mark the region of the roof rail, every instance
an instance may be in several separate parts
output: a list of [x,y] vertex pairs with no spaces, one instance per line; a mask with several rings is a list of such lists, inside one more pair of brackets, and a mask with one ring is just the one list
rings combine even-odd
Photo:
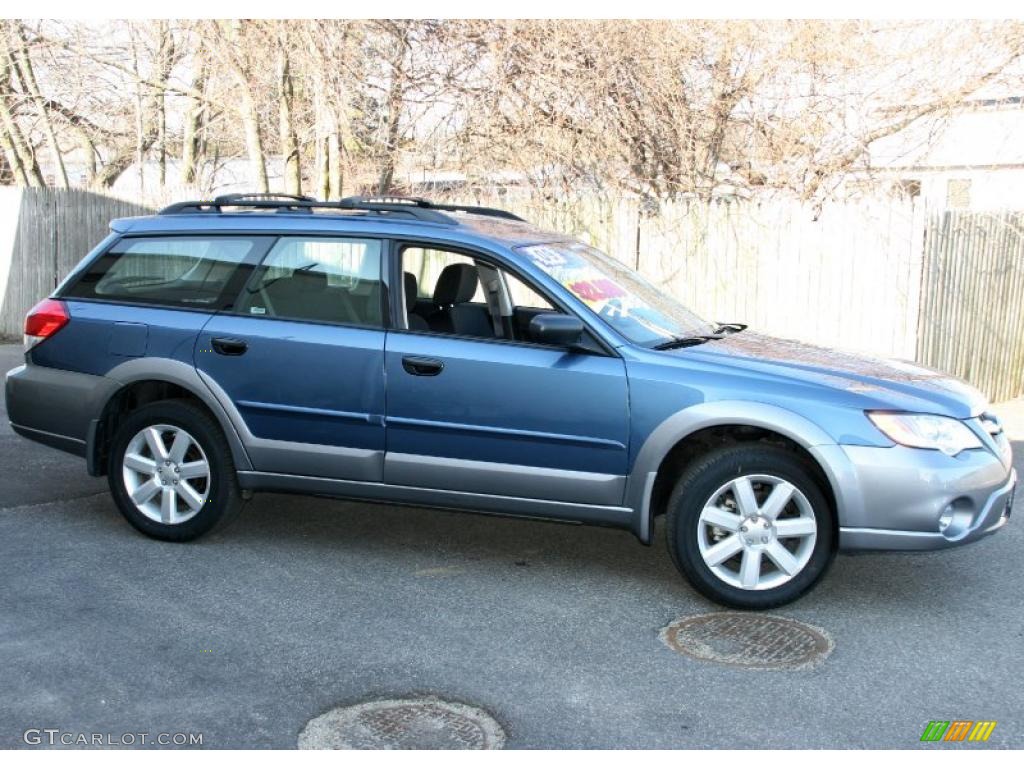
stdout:
[[307,196],[272,193],[244,193],[223,195],[215,198],[211,201],[186,201],[172,204],[161,210],[159,215],[210,213],[222,213],[224,208],[249,208],[312,212],[317,209],[354,210],[405,216],[422,221],[450,225],[458,224],[455,220],[441,212],[463,212],[518,221],[525,221],[521,217],[504,210],[477,206],[440,204],[422,198],[385,196],[377,197],[350,197],[337,201],[320,201]]
[[408,206],[439,211],[462,212],[508,219],[518,221],[526,221],[523,218],[511,212],[501,209],[471,205],[435,203],[427,199],[418,197],[392,196],[373,196],[369,197],[351,197],[343,199],[343,203],[350,202],[355,205],[363,204],[368,205],[384,204],[391,205]]
[[234,193],[222,195],[214,198],[214,202],[227,205],[234,203],[240,203],[247,200],[287,200],[303,202],[316,202],[316,198],[309,196],[280,193],[268,193],[257,192],[253,193]]

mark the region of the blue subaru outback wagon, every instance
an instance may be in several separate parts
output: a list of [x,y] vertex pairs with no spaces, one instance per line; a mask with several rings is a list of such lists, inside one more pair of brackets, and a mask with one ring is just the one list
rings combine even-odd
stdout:
[[796,599],[822,577],[836,550],[929,550],[971,542],[1005,525],[1015,485],[1009,442],[978,392],[961,382],[911,364],[866,359],[754,334],[742,325],[704,321],[615,260],[573,238],[539,230],[506,211],[392,198],[354,198],[328,203],[301,197],[239,195],[173,205],[154,216],[113,221],[110,234],[26,320],[25,364],[7,374],[6,398],[13,429],[25,437],[84,456],[89,473],[108,476],[114,501],[131,524],[152,538],[193,540],[236,512],[251,492],[269,490],[494,513],[624,528],[649,544],[662,514],[673,561],[700,592],[726,605],[762,609]]

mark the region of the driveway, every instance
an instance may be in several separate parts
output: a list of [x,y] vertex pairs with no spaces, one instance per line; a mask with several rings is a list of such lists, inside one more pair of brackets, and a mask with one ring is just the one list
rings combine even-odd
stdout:
[[[335,706],[380,697],[434,695],[484,708],[503,726],[509,748],[738,748],[829,747],[963,749],[1024,746],[1024,600],[1021,595],[1024,536],[1019,494],[1015,521],[997,535],[965,548],[935,554],[841,556],[818,588],[799,602],[773,612],[821,628],[835,641],[831,655],[813,669],[758,671],[689,658],[669,649],[658,633],[676,618],[721,610],[692,591],[672,568],[661,537],[648,549],[625,532],[452,513],[279,495],[258,495],[229,527],[192,545],[149,541],[127,525],[107,495],[105,480],[87,477],[83,461],[19,438],[9,430],[5,411],[0,420],[0,748],[20,747],[27,728],[55,728],[74,733],[202,732],[206,748],[293,747],[304,723]],[[929,720],[998,720],[988,744],[921,744],[919,738]],[[0,347],[0,372],[20,363],[20,347]],[[1015,443],[1019,474],[1024,444]]]

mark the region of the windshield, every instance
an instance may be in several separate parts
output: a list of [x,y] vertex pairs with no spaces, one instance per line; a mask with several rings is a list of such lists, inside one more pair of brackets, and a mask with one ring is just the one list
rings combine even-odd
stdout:
[[521,247],[517,249],[542,270],[565,287],[609,325],[632,342],[651,347],[671,339],[712,333],[714,327],[648,282],[636,272],[596,249],[580,242],[563,242]]

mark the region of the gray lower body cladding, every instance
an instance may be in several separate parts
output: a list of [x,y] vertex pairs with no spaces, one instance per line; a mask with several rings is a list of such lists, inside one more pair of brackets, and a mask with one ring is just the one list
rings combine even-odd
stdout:
[[[253,437],[246,445],[246,429],[239,433],[218,399],[200,388],[228,434],[243,487],[526,516],[628,528],[646,542],[652,533],[639,524],[648,517],[623,500],[625,477],[559,472],[473,462],[451,462],[396,454],[388,472],[387,456],[368,457],[370,471],[351,478],[329,477],[318,471],[317,455],[331,463],[333,452],[289,443],[286,452],[295,459],[288,468],[275,466],[271,471],[249,471],[249,458],[259,459],[269,446],[281,453],[283,446]],[[810,449],[828,475],[838,508],[841,550],[923,550],[944,548],[972,542],[1001,528],[1006,523],[1016,480],[1008,459],[986,450],[968,450],[953,458],[937,452],[900,447],[882,448],[860,446],[818,445]],[[88,458],[103,407],[128,380],[25,364],[7,374],[5,389],[11,427],[24,437]],[[192,367],[177,362],[173,367],[191,375],[181,385],[202,383]],[[452,475],[443,483],[431,476],[451,471]],[[646,493],[637,506],[644,511],[649,501]],[[638,488],[651,477],[634,478]]]
[[85,456],[92,424],[108,400],[120,387],[119,383],[106,377],[34,365],[23,365],[10,371],[6,376],[5,391],[8,414],[13,430],[19,434],[45,444],[80,455]]
[[939,452],[904,447],[878,448],[859,446],[822,446],[817,452],[832,455],[831,467],[840,469],[840,548],[846,550],[929,550],[946,548],[970,543],[996,531],[1008,521],[1017,476],[1009,462],[985,449],[967,450],[952,458]]

